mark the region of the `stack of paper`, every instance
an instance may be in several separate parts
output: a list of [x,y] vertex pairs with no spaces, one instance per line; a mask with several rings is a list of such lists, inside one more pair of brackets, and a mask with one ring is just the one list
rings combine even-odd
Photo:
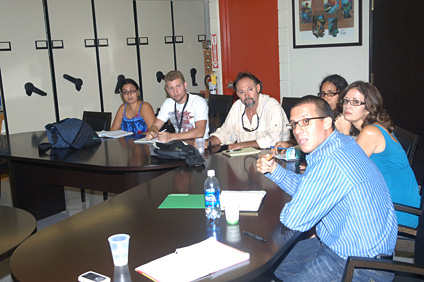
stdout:
[[136,271],[155,281],[166,282],[183,282],[192,281],[218,271],[249,260],[251,255],[217,241],[212,237],[208,239],[196,244],[183,248],[178,249],[173,253],[136,268]]
[[113,131],[103,131],[97,132],[98,136],[101,137],[118,138],[130,135],[134,134],[132,133],[134,132],[129,132],[121,130],[117,130]]
[[229,150],[222,152],[226,155],[231,156],[229,157],[237,156],[250,155],[257,154],[261,152],[260,150],[253,148],[250,147],[246,148],[233,150]]
[[267,192],[263,190],[259,191],[233,191],[225,190],[221,192],[220,198],[221,204],[221,210],[225,210],[226,203],[234,203],[234,202],[239,204],[239,210],[242,211],[257,212],[261,205],[263,199]]

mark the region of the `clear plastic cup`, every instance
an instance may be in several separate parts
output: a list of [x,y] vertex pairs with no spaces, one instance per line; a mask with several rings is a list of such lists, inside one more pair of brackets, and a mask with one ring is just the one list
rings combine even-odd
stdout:
[[226,202],[225,205],[225,214],[227,223],[231,225],[238,224],[239,220],[239,204],[237,203],[231,203]]
[[205,139],[203,138],[197,138],[195,139],[196,145],[196,146],[200,154],[203,154],[204,153],[205,145]]
[[126,234],[117,234],[109,237],[108,239],[110,246],[114,264],[116,266],[123,266],[128,264],[129,241],[130,237],[130,236]]

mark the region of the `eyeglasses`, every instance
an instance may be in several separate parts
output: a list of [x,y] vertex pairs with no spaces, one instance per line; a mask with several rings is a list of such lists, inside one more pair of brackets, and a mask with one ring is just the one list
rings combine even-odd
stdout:
[[286,123],[286,127],[288,130],[292,130],[295,129],[298,124],[301,128],[302,127],[309,125],[310,120],[317,119],[323,119],[327,117],[327,116],[325,117],[317,117],[305,118],[300,120],[296,122],[294,122],[294,121],[287,124]]
[[326,92],[328,93],[321,91],[323,92],[319,92],[317,95],[321,98],[322,98],[326,96],[330,97],[334,97],[334,96],[339,94],[341,92]]
[[358,106],[365,105],[365,102],[360,101],[355,99],[351,100],[345,98],[343,99],[342,100],[343,105],[347,105],[348,103],[353,106]]
[[241,118],[242,124],[243,129],[247,132],[252,132],[257,130],[259,126],[259,116],[260,115],[256,114],[257,118],[257,124],[256,128],[252,130],[253,129],[249,129],[244,126],[244,123],[243,118],[246,112],[246,110],[244,110],[244,111]]
[[121,94],[124,95],[133,94],[137,92],[137,90],[135,89],[131,89],[133,90],[125,91],[121,91]]

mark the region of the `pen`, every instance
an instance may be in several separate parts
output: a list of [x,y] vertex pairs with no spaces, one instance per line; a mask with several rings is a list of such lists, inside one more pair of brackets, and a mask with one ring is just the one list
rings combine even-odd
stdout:
[[243,231],[243,235],[244,234],[257,240],[264,242],[266,242],[266,238],[265,240],[264,238],[259,236],[246,231]]
[[227,152],[241,151],[241,149],[236,149],[234,150],[227,150]]
[[273,156],[275,155],[271,155],[267,160],[268,162],[275,157]]
[[[288,148],[281,147],[277,147],[278,150],[287,150]],[[272,147],[272,149],[276,147],[274,146],[270,146],[271,149]]]

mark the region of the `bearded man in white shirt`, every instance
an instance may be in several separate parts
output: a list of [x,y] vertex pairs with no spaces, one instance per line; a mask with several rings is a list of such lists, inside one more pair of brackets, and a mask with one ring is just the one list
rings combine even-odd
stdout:
[[261,93],[262,89],[262,83],[257,77],[250,73],[240,72],[234,82],[234,87],[239,98],[233,105],[223,125],[212,134],[205,146],[228,145],[229,150],[241,149],[246,147],[261,148],[268,148],[274,145],[278,141],[290,141],[290,133],[285,126],[288,122],[286,115],[279,102],[273,98]]

